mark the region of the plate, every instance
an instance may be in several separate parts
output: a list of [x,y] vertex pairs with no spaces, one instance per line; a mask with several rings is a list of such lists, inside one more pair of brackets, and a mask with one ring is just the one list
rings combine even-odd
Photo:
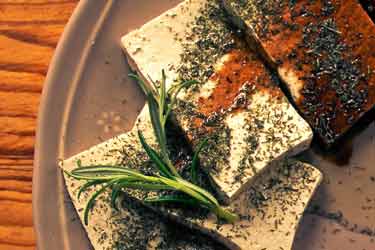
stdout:
[[[69,22],[60,41],[49,69],[44,87],[40,110],[36,143],[33,185],[33,214],[38,250],[62,249],[66,250],[89,249],[90,245],[65,190],[61,173],[57,165],[59,160],[73,155],[89,147],[130,129],[137,115],[144,103],[144,99],[135,83],[128,79],[129,68],[119,45],[120,37],[181,1],[177,0],[151,0],[94,0],[81,0]],[[372,120],[375,114],[368,114],[335,151],[326,152],[319,147],[317,143],[300,157],[320,168],[325,175],[325,179],[304,218],[294,246],[295,250],[318,250],[323,246],[329,250],[374,249],[373,237],[375,233],[375,124]]]

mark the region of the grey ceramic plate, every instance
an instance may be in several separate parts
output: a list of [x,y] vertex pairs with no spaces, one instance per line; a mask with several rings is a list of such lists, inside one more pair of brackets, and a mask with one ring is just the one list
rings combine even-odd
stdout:
[[[66,250],[89,249],[90,245],[66,194],[61,173],[57,165],[59,159],[68,157],[82,150],[129,129],[144,101],[136,85],[126,77],[129,70],[119,45],[120,37],[132,29],[141,25],[175,4],[180,0],[94,0],[82,0],[75,11],[61,39],[50,67],[44,89],[39,117],[33,185],[33,208],[38,250],[62,249]],[[323,246],[328,250],[375,249],[372,239],[368,234],[372,234],[375,227],[375,124],[365,121],[356,132],[349,136],[338,152],[324,153],[316,146],[301,157],[317,166],[325,173],[325,181],[314,202],[316,209],[305,216],[296,241],[295,249],[319,249]]]

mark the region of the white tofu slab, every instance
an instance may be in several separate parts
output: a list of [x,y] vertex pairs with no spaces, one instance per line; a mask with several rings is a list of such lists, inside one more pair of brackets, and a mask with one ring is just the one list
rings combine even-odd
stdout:
[[[320,182],[322,177],[319,171],[309,165],[300,163],[289,163],[270,168],[270,172],[265,172],[262,177],[258,179],[250,189],[244,192],[233,202],[229,208],[239,214],[242,219],[233,224],[223,224],[217,220],[215,216],[211,214],[203,216],[198,212],[199,218],[191,217],[192,213],[187,210],[178,209],[170,209],[163,207],[146,205],[164,216],[169,217],[180,223],[197,229],[224,244],[231,249],[251,249],[260,250],[265,248],[270,249],[291,249],[295,233],[304,210]],[[144,153],[133,149],[139,147],[139,142],[135,139],[133,131],[125,134],[98,145],[71,158],[66,160],[62,164],[62,168],[69,171],[77,167],[77,161],[81,159],[82,165],[113,164],[119,164],[124,161],[124,156],[121,152],[127,152],[125,160],[130,166],[144,157]],[[90,224],[86,229],[94,246],[101,244],[99,232],[107,234],[109,240],[116,236],[118,228],[126,227],[127,223],[123,226],[111,221],[115,219],[119,222],[126,212],[116,213],[109,205],[109,198],[106,194],[100,198],[98,203],[90,215]],[[90,193],[86,193],[80,200],[76,195],[77,189],[81,183],[66,177],[67,187],[82,221],[83,217],[83,207]],[[145,196],[137,192],[127,191],[132,198],[140,200]],[[266,239],[275,239],[275,241],[270,241]]]
[[[254,178],[272,164],[287,156],[295,155],[309,147],[312,137],[312,132],[309,126],[298,114],[277,86],[277,82],[259,59],[239,42],[232,42],[238,39],[220,19],[209,20],[209,25],[201,24],[203,16],[211,16],[206,13],[224,13],[214,1],[200,0],[183,1],[183,3],[122,38],[122,44],[132,68],[150,84],[150,79],[160,80],[162,69],[166,71],[169,86],[178,83],[183,75],[180,69],[194,63],[186,53],[201,53],[209,58],[208,64],[204,63],[196,67],[213,68],[212,77],[203,77],[199,73],[198,80],[205,81],[191,91],[179,95],[180,102],[174,113],[176,122],[186,133],[194,148],[203,137],[209,136],[212,147],[204,153],[200,159],[202,167],[207,171],[223,200],[229,202],[235,198],[250,185]],[[208,52],[197,51],[195,45],[207,38],[209,42]],[[219,48],[224,44],[231,44],[229,51],[216,51],[211,48]],[[221,32],[226,32],[225,39],[208,39],[216,34],[221,36]],[[207,124],[218,117],[214,126]],[[198,33],[204,31],[204,36]]]

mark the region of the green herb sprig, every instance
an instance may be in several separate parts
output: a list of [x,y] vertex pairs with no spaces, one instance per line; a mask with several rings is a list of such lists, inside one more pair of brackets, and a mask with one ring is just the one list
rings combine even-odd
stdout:
[[98,185],[103,185],[90,198],[86,206],[84,213],[84,221],[87,226],[89,211],[93,208],[95,201],[99,195],[110,188],[112,189],[111,198],[111,204],[116,209],[116,201],[123,189],[134,189],[148,191],[160,191],[164,190],[179,191],[188,196],[188,199],[179,195],[164,195],[154,198],[147,198],[143,201],[151,203],[179,203],[206,208],[214,213],[220,218],[225,220],[231,223],[237,220],[238,216],[221,207],[216,198],[206,190],[197,185],[197,175],[198,155],[207,143],[206,139],[199,145],[197,150],[194,155],[190,168],[190,170],[194,184],[182,178],[170,159],[167,144],[167,140],[165,126],[169,115],[176,101],[176,97],[181,90],[197,83],[194,81],[187,81],[166,90],[166,76],[163,70],[160,85],[152,81],[153,86],[148,86],[136,75],[131,74],[130,77],[136,80],[146,96],[153,129],[160,151],[159,153],[147,143],[141,131],[138,131],[138,137],[143,148],[158,172],[155,176],[146,175],[136,170],[122,166],[106,166],[102,165],[92,166],[83,166],[79,163],[77,168],[70,172],[65,173],[75,179],[87,181],[81,187],[78,193],[78,197],[89,188]]

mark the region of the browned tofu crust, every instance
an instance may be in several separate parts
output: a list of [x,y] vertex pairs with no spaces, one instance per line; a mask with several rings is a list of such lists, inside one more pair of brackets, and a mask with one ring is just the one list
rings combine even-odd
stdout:
[[238,22],[239,18],[242,26],[246,23],[248,39],[261,50],[263,55],[278,71],[282,79],[291,93],[295,103],[301,113],[314,129],[319,137],[328,145],[333,143],[352,126],[361,116],[374,107],[375,103],[375,25],[357,0],[247,0],[224,0],[225,6]]

